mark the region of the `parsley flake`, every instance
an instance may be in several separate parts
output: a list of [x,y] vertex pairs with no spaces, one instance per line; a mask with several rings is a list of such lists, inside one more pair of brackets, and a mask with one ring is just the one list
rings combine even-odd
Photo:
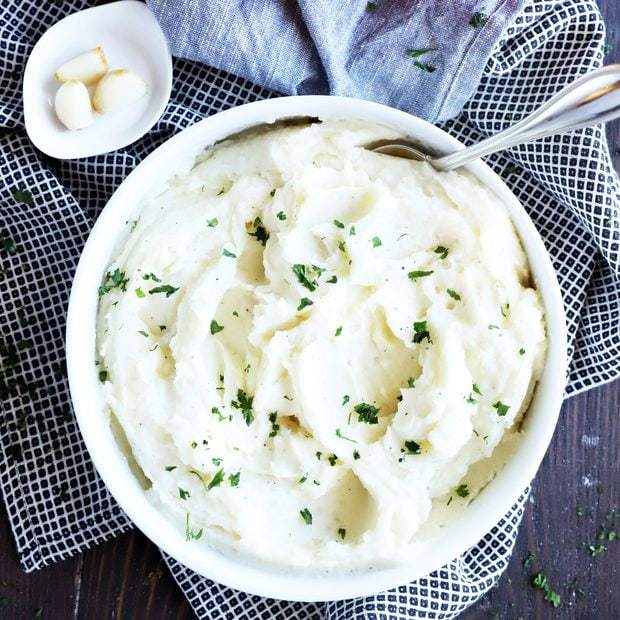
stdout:
[[434,271],[432,270],[427,271],[421,270],[415,270],[408,273],[408,277],[413,280],[424,277],[430,276]]
[[280,425],[276,423],[277,419],[277,413],[278,412],[274,411],[270,413],[269,413],[268,417],[269,421],[271,424],[271,432],[269,433],[269,437],[275,437],[280,429]]
[[334,219],[333,222],[333,224],[337,227],[341,229],[344,229],[345,225],[343,223],[336,219]]
[[506,415],[510,407],[510,406],[504,404],[500,401],[499,400],[491,406],[497,410],[498,415],[502,417]]
[[224,330],[224,326],[218,324],[216,320],[212,320],[210,324],[210,331],[211,335],[214,335]]
[[478,28],[483,26],[488,21],[489,17],[482,11],[476,11],[472,16],[468,23],[474,28]]
[[434,253],[439,255],[439,257],[441,260],[445,259],[448,255],[449,251],[447,247],[442,246],[438,246],[434,249]]
[[256,239],[264,248],[267,242],[270,237],[270,233],[265,228],[260,217],[256,217],[254,221],[250,226],[254,228],[254,232],[248,232],[248,235],[256,238]]
[[432,342],[427,326],[427,321],[420,321],[418,322],[414,322],[413,327],[414,333],[412,342],[417,343],[421,343],[425,338],[429,343],[433,343]]
[[248,396],[244,390],[238,389],[237,394],[237,400],[231,401],[231,406],[242,411],[242,415],[248,427],[254,421],[254,416],[252,408],[253,404],[253,396]]
[[217,218],[214,218],[207,220],[207,226],[213,228],[217,226],[218,224],[219,223]]
[[378,424],[378,414],[380,409],[370,404],[362,402],[354,406],[354,410],[358,415],[358,421],[363,422],[369,424]]
[[231,487],[238,487],[239,485],[241,472],[239,470],[238,472],[234,474],[230,474],[228,479]]
[[337,337],[341,335],[342,331],[342,326],[340,326],[336,329],[335,334],[336,338]]
[[462,484],[457,487],[455,491],[458,496],[462,498],[468,497],[470,493],[467,484]]
[[303,508],[303,509],[299,511],[302,518],[307,525],[311,525],[312,523],[312,515],[308,508]]
[[178,489],[180,499],[185,500],[189,497],[190,497],[190,493],[184,489],[183,490],[180,486]]
[[171,465],[172,466],[167,466],[165,467],[165,471],[170,472],[177,468],[177,466]]
[[421,454],[420,445],[416,441],[410,440],[404,441],[404,448],[400,450],[406,454],[417,455]]
[[114,289],[117,288],[123,292],[125,292],[129,280],[126,276],[125,272],[117,268],[112,272],[107,272],[104,280],[102,284],[98,289],[98,295],[100,297]]
[[167,299],[168,298],[177,291],[178,291],[180,287],[174,287],[170,285],[166,284],[167,285],[161,285],[153,288],[149,290],[149,294],[165,293]]
[[225,248],[223,248],[222,253],[223,256],[226,257],[233,258],[237,258],[237,255],[234,253],[229,251]]
[[346,405],[350,400],[350,396],[348,395],[344,395],[342,403],[342,406]]
[[13,198],[16,202],[29,205],[33,205],[33,200],[32,193],[28,190],[22,187],[12,191]]
[[336,436],[340,438],[354,443],[358,443],[357,441],[342,434],[340,428],[337,428],[335,432]]
[[283,221],[287,219],[287,218],[286,214],[282,211],[280,211],[276,214],[276,218],[281,221]]
[[453,299],[459,301],[461,300],[461,296],[455,291],[451,289],[446,289],[447,294]]
[[297,311],[301,311],[306,307],[312,305],[313,305],[313,301],[305,297],[304,297],[302,298],[301,298],[300,302],[297,308]]
[[302,264],[295,264],[292,266],[292,270],[298,281],[301,285],[307,289],[312,292],[317,288],[318,284],[316,280],[310,280],[306,271],[306,266]]
[[410,388],[415,388],[415,380],[411,377],[410,376],[407,380],[407,387]]
[[373,1],[369,1],[366,5],[366,12],[371,13],[377,11],[378,7],[377,3]]
[[189,519],[190,519],[189,511],[186,515],[186,528],[185,532],[186,536],[186,541],[194,540],[198,540],[202,537],[203,533],[203,529],[195,531],[190,528],[190,523]]
[[145,296],[145,294],[141,288],[136,288],[135,291],[137,297],[140,298],[144,298]]
[[360,453],[356,450],[354,450],[353,455],[354,460],[359,460],[361,458]]
[[223,469],[219,469],[209,483],[207,487],[207,491],[208,491],[220,485],[224,479],[225,477],[225,473]]
[[376,236],[372,238],[372,242],[373,248],[374,248],[378,247],[382,245],[382,242],[380,238]]
[[339,528],[338,530],[338,534],[342,540],[344,540],[346,536],[346,529],[344,528]]

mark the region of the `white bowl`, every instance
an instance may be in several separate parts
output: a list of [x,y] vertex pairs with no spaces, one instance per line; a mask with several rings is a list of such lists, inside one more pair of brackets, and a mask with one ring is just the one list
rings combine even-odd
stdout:
[[[106,153],[123,147],[135,141],[148,132],[161,116],[170,96],[172,81],[172,69],[171,56],[166,39],[156,19],[144,3],[133,0],[124,0],[76,12],[61,20],[44,33],[32,50],[25,69],[23,85],[23,99],[26,130],[30,139],[39,150],[57,159],[72,159]],[[145,97],[123,110],[103,115],[95,114],[93,123],[85,129],[71,132],[61,124],[54,111],[54,99],[60,85],[54,78],[55,71],[65,62],[97,46],[103,46],[110,70],[124,68],[133,70],[147,82],[149,92]]]
[[533,276],[544,302],[548,333],[546,364],[524,422],[523,438],[512,458],[496,477],[452,523],[444,527],[440,536],[426,541],[409,563],[394,567],[347,574],[295,572],[249,561],[202,545],[187,544],[181,532],[150,503],[113,437],[101,400],[97,373],[94,365],[97,288],[106,269],[114,256],[114,248],[146,187],[160,186],[172,173],[188,169],[195,155],[215,142],[254,125],[294,116],[311,116],[326,119],[349,118],[383,124],[441,150],[449,151],[463,147],[456,139],[428,123],[403,112],[378,104],[354,99],[318,96],[273,99],[249,104],[220,113],[196,124],[167,141],[146,158],[125,180],[113,195],[94,226],[80,259],[71,292],[67,328],[67,358],[69,382],[78,423],[95,466],[114,497],[133,522],[157,545],[180,562],[204,576],[231,587],[250,593],[282,599],[308,601],[336,600],[367,595],[388,589],[425,575],[448,562],[479,541],[503,516],[535,475],[553,434],[562,401],[566,372],[566,339],[564,311],[558,283],[547,252],[534,226],[522,206],[498,176],[481,161],[470,164],[467,168],[495,192],[508,211],[528,255]]

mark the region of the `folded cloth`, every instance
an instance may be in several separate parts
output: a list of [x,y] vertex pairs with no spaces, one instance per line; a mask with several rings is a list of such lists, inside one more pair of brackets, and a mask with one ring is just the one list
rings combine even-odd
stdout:
[[519,11],[524,0],[419,0],[366,2],[362,0],[252,0],[146,0],[168,37],[173,55],[199,61],[242,77],[276,91],[294,95],[311,94],[330,94],[371,99],[407,110],[432,122],[454,118],[474,93],[490,55],[502,32]]
[[[86,0],[66,0],[62,3],[40,3],[33,0],[6,0],[0,7],[0,172],[4,182],[0,189],[0,402],[0,487],[22,566],[28,572],[77,553],[132,527],[95,472],[77,429],[71,408],[64,368],[64,330],[67,299],[75,266],[91,225],[114,190],[137,163],[172,134],[206,116],[237,104],[275,95],[245,79],[186,60],[175,60],[173,94],[165,113],[150,133],[134,144],[113,153],[75,161],[57,161],[42,155],[28,142],[23,123],[20,82],[27,56],[40,35],[56,20],[91,4]],[[595,128],[522,146],[487,159],[519,197],[538,228],[556,268],[567,312],[571,365],[567,396],[614,379],[620,374],[620,288],[618,284],[619,182],[612,168],[603,130]],[[594,0],[529,0],[495,43],[490,58],[479,60],[482,72],[474,93],[458,116],[442,127],[465,142],[473,142],[510,125],[579,75],[603,63],[604,26]],[[524,495],[477,546],[430,576],[384,594],[359,600],[324,604],[287,603],[246,595],[206,580],[166,556],[167,563],[200,618],[394,618],[453,618],[495,584],[508,561],[522,513]],[[388,30],[380,70],[390,72],[393,58]],[[433,45],[443,50],[457,48],[458,42],[440,37]],[[395,12],[406,3],[389,2]],[[432,62],[423,55],[408,60]],[[239,23],[229,22],[228,30],[238,29]]]

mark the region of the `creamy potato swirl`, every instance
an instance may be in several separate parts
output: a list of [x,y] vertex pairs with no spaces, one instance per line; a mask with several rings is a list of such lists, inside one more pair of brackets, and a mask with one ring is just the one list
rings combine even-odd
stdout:
[[98,326],[98,360],[104,398],[147,482],[150,498],[184,530],[188,544],[217,544],[270,562],[301,567],[345,567],[401,561],[421,538],[432,534],[468,503],[502,464],[493,455],[518,437],[518,426],[542,367],[546,344],[542,303],[531,282],[527,260],[510,220],[497,197],[465,171],[438,173],[427,165],[368,152],[359,145],[396,134],[386,128],[359,123],[330,121],[306,126],[282,127],[230,140],[207,150],[189,173],[171,180],[164,191],[143,201],[117,257],[101,284]]

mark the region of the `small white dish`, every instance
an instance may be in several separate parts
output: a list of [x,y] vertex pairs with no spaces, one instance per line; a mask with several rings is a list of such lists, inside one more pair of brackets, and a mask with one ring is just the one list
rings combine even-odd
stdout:
[[464,166],[498,196],[498,202],[508,211],[529,260],[531,273],[544,302],[547,327],[548,347],[545,366],[524,419],[522,439],[508,463],[455,520],[443,527],[441,534],[419,542],[407,563],[352,572],[312,572],[272,566],[204,544],[187,543],[183,530],[154,505],[132,470],[110,427],[110,420],[102,399],[95,358],[97,289],[127,229],[126,224],[146,195],[156,195],[173,175],[188,171],[197,155],[214,143],[254,126],[289,118],[351,119],[383,125],[420,142],[427,148],[450,153],[463,147],[462,143],[426,121],[377,103],[342,97],[302,96],[269,99],[226,110],[190,126],[158,147],[138,165],[116,190],[97,220],[82,253],[72,286],[67,319],[66,348],[68,376],[77,421],[93,462],[112,495],[136,526],[164,551],[197,573],[227,586],[253,594],[287,600],[308,601],[338,600],[373,594],[409,582],[434,571],[477,543],[506,513],[534,477],[552,437],[562,402],[567,367],[566,326],[562,297],[552,263],[539,234],[520,202],[503,182],[481,159]]
[[[63,19],[47,30],[34,47],[27,62],[23,84],[23,99],[26,130],[30,139],[39,150],[58,159],[72,159],[102,154],[127,146],[148,132],[161,116],[169,100],[172,83],[172,64],[170,51],[165,37],[157,21],[146,5],[135,0],[125,0],[77,12]],[[80,54],[98,46],[103,47],[110,70],[124,68],[133,70],[148,83],[148,94],[140,100],[123,111],[102,115],[95,113],[95,119],[89,127],[76,131],[70,131],[61,124],[54,111],[54,99],[60,83],[55,80],[54,73],[62,64]]]

